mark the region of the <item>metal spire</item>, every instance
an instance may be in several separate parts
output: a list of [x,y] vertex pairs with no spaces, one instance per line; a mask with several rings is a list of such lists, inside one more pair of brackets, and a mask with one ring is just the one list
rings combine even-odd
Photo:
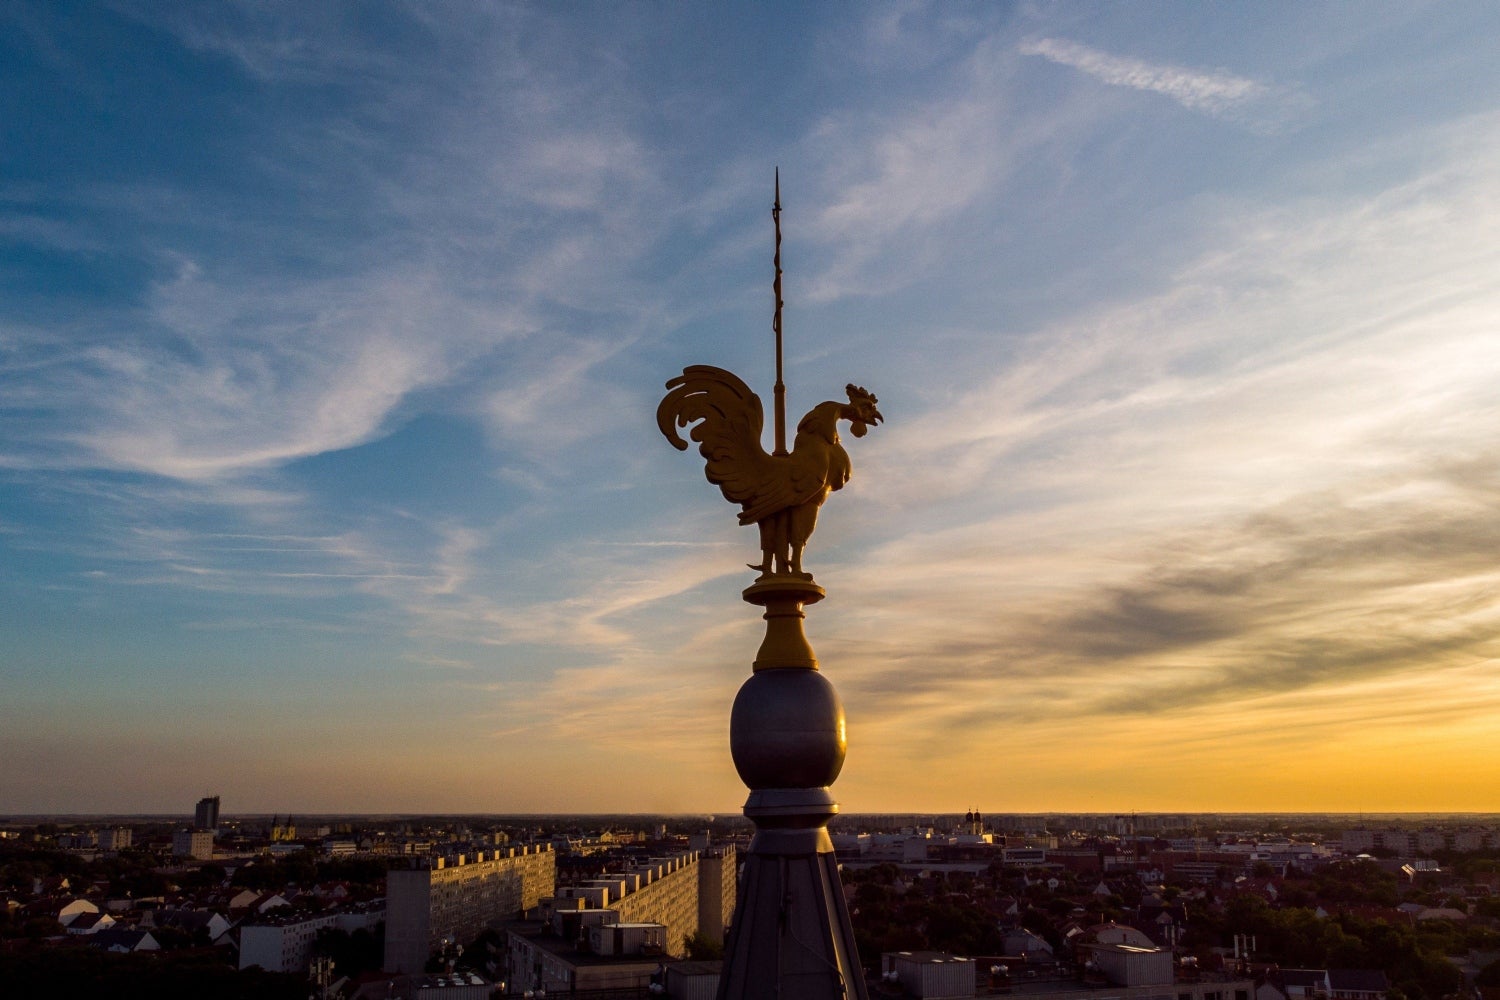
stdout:
[[[840,810],[830,787],[841,773],[847,750],[845,715],[836,691],[822,673],[803,628],[804,608],[824,599],[825,592],[801,566],[801,553],[822,499],[848,479],[849,459],[838,442],[837,425],[846,420],[856,438],[883,420],[873,395],[852,383],[844,387],[850,402],[824,401],[801,419],[810,432],[797,443],[797,462],[767,462],[762,440],[745,438],[744,427],[763,428],[763,402],[736,375],[713,366],[695,365],[666,383],[668,392],[656,411],[659,429],[675,448],[689,449],[679,430],[687,427],[706,461],[705,474],[730,502],[742,505],[741,524],[758,524],[763,561],[756,581],[741,594],[745,602],[764,608],[765,636],[730,712],[730,749],[736,770],[750,791],[743,812],[757,827],[743,862],[734,918],[727,935],[717,1000],[869,1000],[828,824]],[[775,455],[787,458],[783,345],[779,168],[772,211],[775,232]],[[814,482],[822,475],[823,489],[789,488],[794,483]]]

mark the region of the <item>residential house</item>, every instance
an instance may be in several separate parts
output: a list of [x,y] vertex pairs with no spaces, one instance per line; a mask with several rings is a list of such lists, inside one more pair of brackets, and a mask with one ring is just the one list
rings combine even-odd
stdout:
[[115,953],[124,953],[160,950],[160,945],[148,930],[111,927],[89,936],[88,942],[91,946]]
[[1327,972],[1331,1000],[1383,1000],[1390,989],[1390,985],[1384,972],[1380,970],[1370,969],[1331,969]]

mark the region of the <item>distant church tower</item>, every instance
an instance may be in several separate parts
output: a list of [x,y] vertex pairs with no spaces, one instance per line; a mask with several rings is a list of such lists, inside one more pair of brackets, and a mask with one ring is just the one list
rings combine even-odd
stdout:
[[976,836],[984,833],[984,825],[982,817],[978,810],[970,810],[965,815],[963,831],[965,833]]

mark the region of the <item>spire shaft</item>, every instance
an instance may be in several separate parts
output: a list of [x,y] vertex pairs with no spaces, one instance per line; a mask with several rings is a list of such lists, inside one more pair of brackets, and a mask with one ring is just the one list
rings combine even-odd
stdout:
[[786,447],[786,424],[785,387],[783,379],[782,272],[780,256],[781,244],[779,186],[779,166],[775,174],[775,192],[772,213],[775,232],[774,273],[773,289],[775,302],[773,324],[775,343],[776,378],[774,389],[775,455],[783,456],[788,454]]

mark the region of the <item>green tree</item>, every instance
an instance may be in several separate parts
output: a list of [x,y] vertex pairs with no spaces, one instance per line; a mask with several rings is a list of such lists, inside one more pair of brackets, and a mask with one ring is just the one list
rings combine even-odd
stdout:
[[715,942],[699,931],[684,937],[684,949],[689,959],[707,961],[722,960],[724,953],[723,943]]
[[354,977],[364,972],[380,969],[383,961],[384,935],[384,922],[378,924],[374,933],[362,927],[350,932],[332,928],[325,928],[319,932],[314,945],[315,952],[333,959],[336,972],[342,976]]
[[1476,976],[1474,981],[1476,986],[1487,987],[1500,987],[1500,961],[1496,961],[1485,966]]

